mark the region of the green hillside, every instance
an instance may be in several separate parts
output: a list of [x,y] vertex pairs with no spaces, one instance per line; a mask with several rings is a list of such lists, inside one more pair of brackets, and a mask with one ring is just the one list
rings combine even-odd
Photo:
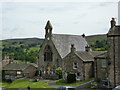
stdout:
[[2,40],[2,44],[3,46],[6,45],[15,45],[28,44],[41,44],[42,43],[44,39],[34,38],[27,38],[23,39],[10,39]]
[[107,50],[107,38],[106,34],[98,34],[100,35],[96,35],[86,36],[86,39],[89,44],[93,50]]
[[12,39],[2,40],[2,48],[1,46],[2,50],[2,56],[4,56],[4,54],[9,54],[11,58],[15,59],[13,60],[18,60],[28,62],[36,62],[38,55],[38,53],[42,44],[44,39],[34,38],[26,38],[24,39]]
[[[18,60],[28,62],[36,62],[36,59],[37,61],[39,51],[44,39],[34,38],[26,38],[22,39],[9,39],[0,41],[0,44],[2,41],[2,47],[0,47],[0,48],[2,51],[2,55],[3,57],[5,53],[6,55],[6,53],[10,55],[10,57],[14,59],[14,60]],[[93,50],[107,50],[107,46],[106,41],[107,43],[107,38],[105,34],[101,35],[96,35],[86,36],[86,39]]]

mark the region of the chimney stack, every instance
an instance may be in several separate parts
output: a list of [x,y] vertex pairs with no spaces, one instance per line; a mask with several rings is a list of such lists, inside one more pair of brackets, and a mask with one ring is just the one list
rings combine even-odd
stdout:
[[71,44],[71,52],[75,52],[76,51],[76,47],[75,49],[74,44]]
[[85,51],[88,52],[90,51],[90,46],[88,45],[85,47]]
[[85,38],[85,34],[83,32],[82,37]]

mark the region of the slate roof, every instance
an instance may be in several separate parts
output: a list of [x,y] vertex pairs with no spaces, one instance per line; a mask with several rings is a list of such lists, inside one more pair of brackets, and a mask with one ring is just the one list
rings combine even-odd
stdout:
[[76,55],[78,55],[78,57],[82,59],[84,62],[89,61],[94,61],[94,57],[101,54],[105,52],[106,51],[87,51],[89,52],[85,51],[76,51]]
[[81,51],[85,51],[85,46],[89,45],[88,44],[86,40],[85,41],[85,37],[84,39],[81,35],[75,35],[61,34],[52,34],[52,40],[55,46],[61,57],[62,58],[63,58],[69,53],[70,53],[71,48],[71,44],[75,44],[74,45],[76,48],[76,50]]
[[6,70],[23,70],[29,66],[33,64],[21,63],[10,63],[12,64],[8,64],[1,69]]
[[107,51],[103,53],[96,56],[94,57],[97,58],[107,58],[108,56],[108,52]]
[[120,35],[120,25],[115,25],[112,29],[111,27],[108,33],[108,37],[110,35]]

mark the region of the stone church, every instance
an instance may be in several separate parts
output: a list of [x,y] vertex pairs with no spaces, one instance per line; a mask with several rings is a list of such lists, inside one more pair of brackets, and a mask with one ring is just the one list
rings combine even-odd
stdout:
[[86,40],[84,35],[78,35],[60,34],[53,34],[52,31],[53,28],[50,22],[51,21],[48,21],[45,27],[45,39],[40,49],[38,63],[38,67],[39,75],[46,78],[51,78],[51,77],[55,78],[55,69],[59,67],[63,68],[63,79],[66,79],[67,75],[67,74],[71,73],[76,74],[76,79],[80,80],[84,80],[90,77],[95,77],[95,79],[101,79],[99,80],[107,79],[108,82],[109,80],[109,85],[112,87],[114,87],[118,85],[120,85],[120,25],[116,25],[116,22],[114,18],[112,18],[111,22],[111,26],[108,33],[107,32],[108,46],[108,51],[106,52],[101,51],[96,51],[96,52],[91,50]]
[[38,63],[38,72],[40,76],[47,78],[53,78],[51,77],[55,78],[55,69],[59,67],[63,68],[63,58],[69,53],[70,53],[71,44],[74,44],[76,48],[76,50],[81,51],[85,51],[85,46],[89,45],[88,44],[86,40],[85,39],[84,35],[77,35],[61,34],[54,34],[52,33],[53,28],[50,22],[51,21],[48,21],[45,27],[45,39],[40,49]]

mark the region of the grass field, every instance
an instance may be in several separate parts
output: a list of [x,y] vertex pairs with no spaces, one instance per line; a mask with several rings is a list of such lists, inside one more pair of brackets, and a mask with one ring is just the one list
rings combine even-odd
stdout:
[[[32,82],[28,80],[21,79],[17,79],[19,80],[16,80],[11,83],[3,82],[2,84],[2,88],[26,88],[27,88],[29,84],[30,88],[48,88],[50,90],[55,90],[55,87],[47,85],[47,84],[49,81],[50,80],[44,81]],[[0,85],[1,85],[1,84],[0,83]],[[11,89],[11,90],[12,90],[13,89]]]

